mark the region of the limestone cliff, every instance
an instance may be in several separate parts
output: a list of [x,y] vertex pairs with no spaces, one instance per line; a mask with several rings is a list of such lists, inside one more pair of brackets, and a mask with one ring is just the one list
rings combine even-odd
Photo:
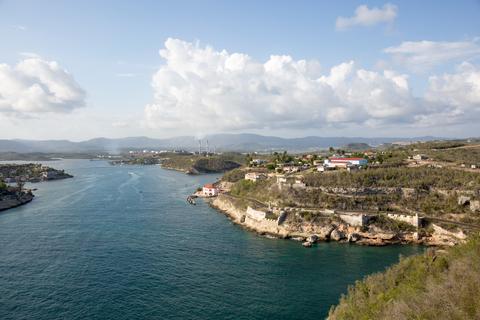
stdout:
[[431,234],[418,235],[418,232],[396,232],[385,230],[373,224],[366,226],[353,226],[336,216],[325,217],[314,221],[306,221],[301,219],[294,213],[284,213],[283,216],[273,217],[268,217],[259,210],[252,209],[245,201],[225,194],[222,194],[210,201],[210,205],[224,213],[234,222],[248,229],[256,232],[260,234],[273,236],[281,238],[289,238],[302,241],[310,239],[314,236],[315,241],[322,241],[329,240],[379,246],[391,244],[411,243],[433,245],[453,245],[464,241],[463,234],[449,232],[437,226],[436,226]]

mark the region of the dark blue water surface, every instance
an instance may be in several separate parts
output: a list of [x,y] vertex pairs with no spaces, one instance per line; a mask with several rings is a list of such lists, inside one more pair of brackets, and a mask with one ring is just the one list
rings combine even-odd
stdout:
[[110,166],[106,162],[81,160],[50,161],[49,166],[63,168],[76,176],[72,179],[34,184],[36,197],[32,203],[0,214],[0,319],[297,319],[323,319],[350,284],[368,274],[381,270],[397,261],[400,254],[407,255],[420,252],[421,248],[412,246],[375,248],[333,243],[323,243],[311,249],[303,249],[299,242],[263,238],[234,225],[224,216],[201,202],[194,207],[187,204],[184,198],[199,185],[217,179],[217,175],[189,176],[155,166]]

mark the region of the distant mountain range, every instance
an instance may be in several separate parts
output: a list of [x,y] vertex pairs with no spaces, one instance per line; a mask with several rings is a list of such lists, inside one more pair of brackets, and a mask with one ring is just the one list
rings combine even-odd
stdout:
[[[322,137],[312,136],[300,138],[284,138],[251,134],[213,134],[202,139],[202,150],[206,150],[206,143],[208,139],[209,151],[218,151],[265,152],[277,150],[287,150],[291,152],[298,152],[316,150],[332,147],[340,147],[350,144],[366,144],[372,146],[377,146],[385,143],[434,140],[439,139],[434,137],[392,138],[333,137]],[[192,151],[199,149],[199,140],[191,136],[178,137],[162,139],[156,139],[145,137],[131,137],[114,139],[104,138],[99,138],[78,142],[74,142],[66,140],[23,140],[19,139],[7,140],[0,139],[0,152],[6,152],[29,153],[33,152],[56,153],[70,153],[103,152],[116,153],[121,151],[146,149],[163,150],[181,149]]]

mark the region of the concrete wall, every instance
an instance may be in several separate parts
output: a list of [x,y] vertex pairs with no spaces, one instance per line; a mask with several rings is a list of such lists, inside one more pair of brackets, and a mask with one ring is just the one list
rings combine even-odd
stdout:
[[260,221],[264,220],[266,217],[266,212],[258,210],[256,210],[250,207],[248,207],[246,213],[247,217],[255,220]]
[[260,231],[272,233],[279,233],[277,220],[272,219],[268,219],[266,218],[262,220],[258,220],[254,219],[247,215],[245,218],[244,223],[245,225],[257,230]]
[[364,214],[353,214],[347,213],[349,214],[343,213],[338,213],[338,216],[345,222],[351,225],[352,226],[362,226],[366,225],[370,217]]
[[387,216],[391,219],[408,223],[416,227],[422,226],[421,225],[421,218],[417,215],[413,215],[415,216],[410,215],[398,214],[388,213]]

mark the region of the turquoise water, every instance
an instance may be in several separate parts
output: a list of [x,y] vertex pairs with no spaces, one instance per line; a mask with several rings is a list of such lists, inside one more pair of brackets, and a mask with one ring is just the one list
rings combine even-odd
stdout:
[[28,205],[0,213],[0,319],[288,319],[322,319],[348,286],[365,275],[381,270],[397,261],[400,254],[407,255],[420,252],[421,248],[413,246],[375,248],[333,243],[323,243],[311,249],[304,249],[298,242],[263,238],[234,225],[225,217],[201,202],[193,208],[184,200],[198,185],[217,179],[216,175],[194,177],[152,166],[111,166],[104,162],[79,160],[49,162],[55,168],[64,168],[76,176],[72,179],[34,184],[38,189],[34,201]]

